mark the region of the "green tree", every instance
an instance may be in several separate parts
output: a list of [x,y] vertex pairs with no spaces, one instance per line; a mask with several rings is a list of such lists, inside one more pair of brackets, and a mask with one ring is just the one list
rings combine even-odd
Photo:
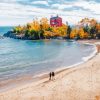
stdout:
[[83,28],[84,32],[85,32],[89,33],[89,26],[87,25]]
[[46,32],[47,31],[48,31],[52,32],[53,30],[51,27],[47,28]]
[[90,32],[90,34],[91,38],[95,38],[95,34],[97,33],[96,27],[95,26],[91,27]]
[[71,31],[72,30],[70,26],[68,26],[67,31],[67,38],[70,39],[70,35]]
[[30,36],[29,31],[30,30],[25,30],[25,37],[28,38]]
[[39,39],[44,39],[44,31],[43,30],[40,30],[38,31]]

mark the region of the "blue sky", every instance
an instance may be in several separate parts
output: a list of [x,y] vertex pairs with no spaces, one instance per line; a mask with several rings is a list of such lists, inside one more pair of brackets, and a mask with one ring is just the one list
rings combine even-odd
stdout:
[[42,17],[47,17],[48,19],[52,16],[50,15],[54,16],[57,15],[57,14],[63,18],[63,20],[64,24],[67,20],[69,23],[70,24],[75,24],[81,19],[85,17],[94,18],[100,21],[100,0],[0,0],[0,26],[17,25],[21,24],[22,25],[33,20],[34,19],[38,18],[39,20]]

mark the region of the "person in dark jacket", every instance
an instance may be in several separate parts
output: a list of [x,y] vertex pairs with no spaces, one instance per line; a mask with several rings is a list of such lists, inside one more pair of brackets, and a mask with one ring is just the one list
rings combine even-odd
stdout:
[[52,80],[56,79],[55,78],[55,73],[54,72],[50,73],[52,74]]
[[51,80],[52,74],[50,71],[49,76],[49,80]]

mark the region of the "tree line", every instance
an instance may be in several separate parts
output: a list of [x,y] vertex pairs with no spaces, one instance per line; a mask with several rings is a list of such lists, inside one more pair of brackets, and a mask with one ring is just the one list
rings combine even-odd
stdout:
[[62,24],[62,26],[60,27],[51,27],[49,23],[47,18],[43,18],[40,20],[33,20],[33,22],[29,23],[26,24],[28,25],[20,26],[20,25],[16,27],[13,28],[13,33],[17,35],[21,35],[24,36],[29,39],[48,39],[53,38],[60,37],[68,39],[91,39],[100,38],[100,23],[98,23],[95,19],[91,19],[85,18],[80,21],[77,26],[72,27],[69,25]]

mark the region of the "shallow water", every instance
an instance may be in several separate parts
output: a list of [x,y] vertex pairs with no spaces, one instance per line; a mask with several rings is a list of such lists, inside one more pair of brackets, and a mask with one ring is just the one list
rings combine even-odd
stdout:
[[[10,79],[18,76],[27,75],[34,75],[32,76],[46,72],[52,71],[58,68],[65,67],[63,66],[68,66],[81,62],[85,61],[84,60],[83,58],[88,56],[92,54],[95,49],[93,45],[88,45],[80,44],[76,42],[72,42],[63,40],[40,40],[36,41],[24,40],[20,40],[8,38],[3,38],[5,39],[0,39],[0,80]],[[0,31],[1,35],[10,29],[12,28],[10,27],[0,27]]]

